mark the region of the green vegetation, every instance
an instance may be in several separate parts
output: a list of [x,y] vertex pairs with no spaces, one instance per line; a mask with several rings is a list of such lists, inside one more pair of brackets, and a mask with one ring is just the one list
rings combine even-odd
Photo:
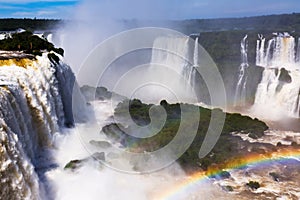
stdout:
[[[233,101],[235,91],[239,69],[241,62],[240,44],[245,35],[248,35],[248,55],[249,67],[246,72],[252,81],[248,81],[246,87],[246,92],[247,104],[252,105],[253,103],[257,86],[261,80],[263,68],[256,67],[256,49],[258,34],[263,34],[267,41],[273,37],[272,33],[277,32],[288,32],[296,38],[300,37],[300,14],[295,14],[274,15],[254,17],[223,19],[200,19],[180,21],[174,22],[173,28],[183,32],[188,35],[193,34],[200,34],[199,38],[199,42],[214,60],[224,81],[224,82],[229,104]],[[209,97],[207,89],[202,85],[205,85],[204,81],[199,77],[200,83],[196,89],[202,93],[201,101],[209,103]],[[289,76],[282,76],[282,80],[286,82],[290,81]]]
[[[64,52],[65,51],[61,48],[55,48],[53,44],[49,42],[45,39],[43,39],[35,35],[34,36],[32,32],[26,31],[25,32],[17,33],[13,34],[11,38],[10,37],[2,40],[0,40],[0,50],[13,51],[24,51],[24,53],[32,54],[37,55],[41,55],[41,51],[45,50],[46,51],[53,51],[63,56]],[[54,54],[53,55],[49,55],[51,59],[56,60],[54,61],[60,60],[56,58]]]
[[[208,19],[196,19],[177,21],[168,21],[163,23],[163,25],[170,24],[170,27],[183,32],[187,34],[203,32],[227,31],[232,30],[256,30],[281,31],[300,32],[300,13],[293,13],[291,14],[271,15],[251,17],[237,18],[230,18]],[[13,31],[19,28],[22,28],[26,30],[48,30],[53,29],[66,21],[55,19],[32,19],[28,18],[20,19],[7,18],[5,19],[0,19],[0,31]],[[124,20],[121,21],[129,27],[133,28],[137,26],[137,24],[147,24],[147,23],[158,25],[156,21],[148,21],[140,23],[136,20]]]
[[82,165],[82,161],[80,160],[73,160],[71,161],[65,165],[64,169],[66,170],[67,169],[75,170],[75,169],[80,167]]
[[[252,133],[258,137],[261,137],[268,128],[264,122],[245,116],[238,114],[226,114],[225,124],[220,138],[210,154],[205,157],[206,158],[199,159],[198,154],[207,131],[210,122],[211,114],[211,110],[206,108],[189,105],[189,109],[199,109],[200,113],[200,122],[196,121],[193,115],[188,116],[188,124],[182,124],[185,126],[192,126],[199,123],[197,134],[191,145],[185,153],[180,157],[179,162],[186,170],[191,170],[199,167],[205,170],[211,165],[224,163],[234,156],[242,155],[242,151],[238,151],[237,137],[233,137],[230,133],[237,132],[248,134]],[[129,124],[119,122],[119,124],[113,123],[102,128],[102,130],[107,136],[114,140],[119,142],[126,147],[130,147],[129,151],[138,151],[142,152],[146,151],[150,152],[161,148],[170,142],[176,136],[181,120],[181,111],[180,104],[169,104],[165,101],[162,101],[159,105],[163,106],[167,113],[167,119],[163,128],[159,133],[152,137],[143,139],[131,136],[125,133],[125,132],[131,128],[126,126]],[[115,116],[122,117],[126,111],[126,106],[129,103],[129,111],[133,120],[140,125],[146,125],[150,123],[149,110],[152,105],[144,104],[138,100],[134,100],[130,101],[126,100],[118,105],[115,111]],[[223,113],[219,108],[214,111]],[[186,137],[189,137],[189,132],[186,130]],[[224,171],[224,177],[229,175]]]
[[174,21],[174,26],[181,27],[181,31],[185,32],[186,34],[197,33],[207,31],[217,31],[240,30],[264,30],[272,32],[273,31],[281,32],[282,31],[296,32],[300,32],[300,13],[294,13],[290,14],[271,15],[251,17],[235,18],[230,18],[208,19],[198,19],[179,21]]
[[55,29],[60,23],[64,23],[63,22],[62,20],[46,19],[28,19],[30,18],[18,19],[9,18],[5,19],[0,19],[0,31],[14,31],[18,29],[19,28],[32,31],[37,30],[50,30]]

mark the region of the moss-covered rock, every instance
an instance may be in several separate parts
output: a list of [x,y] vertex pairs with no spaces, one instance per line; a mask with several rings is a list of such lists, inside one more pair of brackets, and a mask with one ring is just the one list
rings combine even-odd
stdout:
[[53,44],[49,42],[45,39],[40,38],[40,37],[33,34],[32,32],[28,31],[24,31],[24,32],[12,34],[12,37],[9,37],[2,40],[0,40],[0,50],[13,51],[24,51],[24,53],[26,53],[36,55],[40,55],[42,50],[43,51],[49,51],[47,52],[53,51],[63,56],[65,51],[61,48],[56,48]]
[[[207,132],[208,127],[210,123],[211,115],[212,110],[206,108],[190,105],[189,109],[199,109],[200,113],[200,121],[197,121],[195,116],[188,116],[188,120],[186,125],[196,125],[198,122],[198,128],[197,133],[191,145],[178,160],[180,165],[187,170],[200,167],[206,171],[211,165],[223,163],[235,156],[243,156],[243,151],[240,150],[237,143],[243,141],[237,137],[233,137],[231,133],[236,132],[246,134],[252,134],[258,138],[264,135],[264,131],[268,129],[268,127],[265,123],[257,119],[253,119],[247,116],[243,116],[239,114],[232,114],[226,113],[226,117],[224,127],[217,143],[212,150],[210,154],[205,157],[200,159],[198,155]],[[103,127],[102,132],[108,137],[115,141],[121,143],[126,148],[132,151],[147,152],[151,152],[160,149],[172,141],[178,131],[179,126],[183,125],[181,121],[181,104],[169,104],[165,101],[161,101],[160,105],[163,106],[167,114],[167,119],[162,129],[155,136],[148,138],[137,138],[125,133],[130,130],[131,132],[130,125],[126,124],[126,120],[122,121],[119,124],[113,123]],[[115,110],[115,117],[121,118],[127,111],[127,107],[129,104],[129,112],[132,118],[137,124],[142,126],[150,123],[149,110],[153,105],[149,104],[144,104],[139,100],[136,99],[131,101],[127,100],[118,105]],[[217,108],[216,112],[224,113],[224,112]],[[186,137],[189,137],[189,132],[186,130]]]
[[71,161],[66,164],[64,168],[65,170],[69,170],[74,171],[80,168],[84,165],[84,163],[91,161],[94,162],[105,161],[105,153],[103,152],[98,152],[96,153],[95,153],[89,157],[82,159],[71,160]]
[[82,166],[82,160],[72,160],[66,164],[64,168],[65,170],[70,169],[70,170],[74,170]]

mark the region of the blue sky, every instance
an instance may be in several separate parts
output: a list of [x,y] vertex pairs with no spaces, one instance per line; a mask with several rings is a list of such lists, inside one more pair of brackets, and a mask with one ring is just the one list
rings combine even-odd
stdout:
[[88,12],[89,7],[90,9],[99,11],[99,17],[104,15],[107,17],[111,16],[113,18],[140,18],[147,19],[151,18],[170,19],[208,18],[231,17],[237,17],[285,13],[300,12],[300,4],[299,0],[215,0],[45,0],[0,0],[0,17],[3,18],[11,17],[20,18],[28,17],[47,18],[72,18],[72,16],[81,6]]
[[0,0],[0,17],[3,18],[11,18],[9,17],[18,18],[22,18],[27,17],[34,18],[32,17],[43,18],[67,18],[70,14],[70,13],[79,2],[75,0],[64,0],[60,1],[54,0],[45,1],[33,0]]

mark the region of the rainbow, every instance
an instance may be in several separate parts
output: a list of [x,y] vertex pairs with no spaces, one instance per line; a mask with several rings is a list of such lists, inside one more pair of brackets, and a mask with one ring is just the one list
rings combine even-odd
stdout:
[[278,161],[284,161],[294,159],[300,159],[300,147],[294,148],[280,149],[275,152],[268,153],[264,154],[252,154],[245,157],[232,160],[220,166],[213,169],[209,169],[208,171],[202,171],[191,174],[187,179],[174,187],[170,188],[171,189],[165,191],[156,199],[165,200],[173,200],[178,199],[178,197],[191,192],[199,184],[206,180],[210,177],[219,175],[223,170],[230,171],[248,166],[257,166],[267,164],[271,162]]

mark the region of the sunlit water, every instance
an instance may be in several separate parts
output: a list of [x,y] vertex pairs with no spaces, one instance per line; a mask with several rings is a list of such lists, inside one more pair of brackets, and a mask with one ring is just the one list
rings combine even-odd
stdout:
[[[53,199],[107,199],[111,200],[128,199],[138,200],[167,199],[245,199],[253,198],[254,199],[263,199],[264,196],[271,196],[278,199],[295,199],[299,196],[299,175],[296,174],[300,169],[300,165],[298,161],[282,162],[274,162],[268,165],[260,166],[250,166],[246,168],[238,169],[231,171],[231,178],[221,180],[213,179],[200,179],[188,187],[184,185],[180,187],[177,186],[190,179],[176,163],[160,171],[154,173],[141,175],[135,175],[116,171],[96,161],[86,161],[82,167],[74,171],[64,169],[64,166],[70,161],[76,159],[83,159],[98,151],[103,151],[107,155],[114,150],[112,148],[104,149],[98,149],[88,144],[89,140],[108,140],[100,132],[101,128],[112,121],[112,118],[114,106],[108,101],[95,101],[89,108],[94,115],[94,123],[77,124],[76,128],[67,130],[62,134],[57,135],[56,140],[57,149],[53,151],[58,167],[47,172],[46,175],[53,190]],[[300,134],[292,132],[284,132],[269,131],[261,142],[272,143],[285,140],[285,135],[299,140]],[[262,183],[262,187],[255,191],[250,190],[245,184],[252,180]],[[129,163],[122,157],[116,158],[111,158],[107,156],[105,161]],[[274,171],[283,177],[278,182],[273,180],[269,173]],[[223,190],[224,186],[230,186],[235,190],[232,192],[227,192]],[[244,136],[243,140],[251,140]]]
[[[57,135],[56,140],[56,150],[53,150],[58,167],[47,172],[46,175],[54,192],[53,199],[113,199],[117,200],[122,199],[144,200],[153,199],[164,199],[163,194],[188,178],[182,169],[176,163],[160,171],[154,173],[141,175],[135,175],[117,171],[101,164],[96,161],[85,162],[84,166],[74,171],[68,170],[64,170],[64,166],[70,161],[76,159],[82,159],[88,157],[97,150],[90,146],[85,142],[92,140],[105,140],[106,138],[100,134],[101,127],[109,123],[111,119],[109,118],[113,113],[113,108],[110,102],[93,102],[92,105],[95,115],[96,120],[94,123],[78,124],[75,129],[67,130],[62,134]],[[221,189],[210,182],[199,182],[196,186],[195,193],[186,193],[184,192],[175,199],[201,199],[204,197],[211,197],[205,199],[212,199],[218,196],[220,197],[226,195]],[[112,150],[108,149],[102,149],[107,155]],[[118,158],[118,161],[126,163],[126,159]],[[113,161],[113,158],[106,157],[107,161]]]

